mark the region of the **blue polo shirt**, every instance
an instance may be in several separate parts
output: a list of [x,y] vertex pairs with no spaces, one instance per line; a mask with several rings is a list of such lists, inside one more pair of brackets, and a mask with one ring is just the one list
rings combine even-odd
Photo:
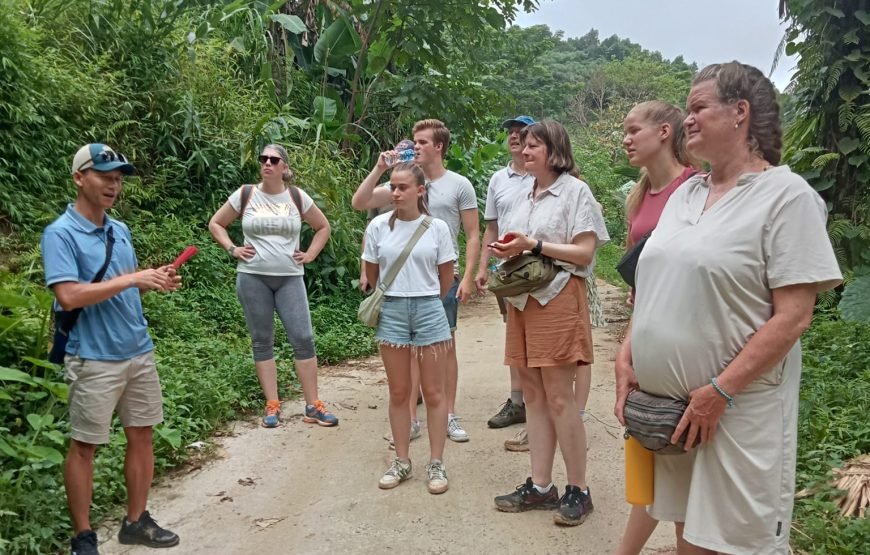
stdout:
[[[137,263],[130,232],[126,225],[106,215],[105,226],[98,227],[76,211],[71,203],[64,213],[46,228],[41,239],[41,245],[46,283],[49,287],[62,282],[90,283],[105,261],[106,247],[106,226],[112,226],[115,240],[112,257],[103,280],[137,271]],[[67,354],[77,355],[84,359],[113,361],[126,360],[153,350],[153,343],[148,333],[138,288],[131,287],[104,301],[84,308],[70,334],[66,348]]]

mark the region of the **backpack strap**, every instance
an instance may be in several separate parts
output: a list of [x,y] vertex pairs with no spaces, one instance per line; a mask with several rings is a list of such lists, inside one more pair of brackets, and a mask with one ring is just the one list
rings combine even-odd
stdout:
[[301,220],[303,216],[303,212],[301,194],[298,188],[290,184],[289,190],[291,197],[296,207]]
[[251,198],[254,185],[243,185],[242,190],[240,196],[240,206],[239,217],[241,220],[244,216],[245,210]]

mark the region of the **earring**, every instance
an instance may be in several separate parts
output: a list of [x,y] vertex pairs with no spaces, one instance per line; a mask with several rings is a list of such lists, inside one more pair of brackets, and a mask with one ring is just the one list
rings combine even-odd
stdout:
[[740,122],[736,121],[735,120],[734,129],[738,129],[739,123]]

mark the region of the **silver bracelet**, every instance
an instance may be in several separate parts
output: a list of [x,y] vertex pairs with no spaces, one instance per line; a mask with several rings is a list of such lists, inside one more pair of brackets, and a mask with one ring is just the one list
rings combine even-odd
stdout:
[[726,393],[720,386],[716,377],[711,378],[711,384],[720,396],[726,399],[728,408],[733,408],[734,405],[734,401],[733,397]]

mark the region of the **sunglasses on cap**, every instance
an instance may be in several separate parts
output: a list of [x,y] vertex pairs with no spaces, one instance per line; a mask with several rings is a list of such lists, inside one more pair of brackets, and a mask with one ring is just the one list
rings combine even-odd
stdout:
[[95,165],[113,162],[120,162],[124,164],[129,164],[128,160],[124,155],[111,151],[102,151],[80,165],[76,171],[82,171],[82,169],[89,165],[95,166]]
[[272,165],[276,165],[284,159],[278,156],[274,156],[260,155],[258,158],[260,164],[265,164],[268,160]]

